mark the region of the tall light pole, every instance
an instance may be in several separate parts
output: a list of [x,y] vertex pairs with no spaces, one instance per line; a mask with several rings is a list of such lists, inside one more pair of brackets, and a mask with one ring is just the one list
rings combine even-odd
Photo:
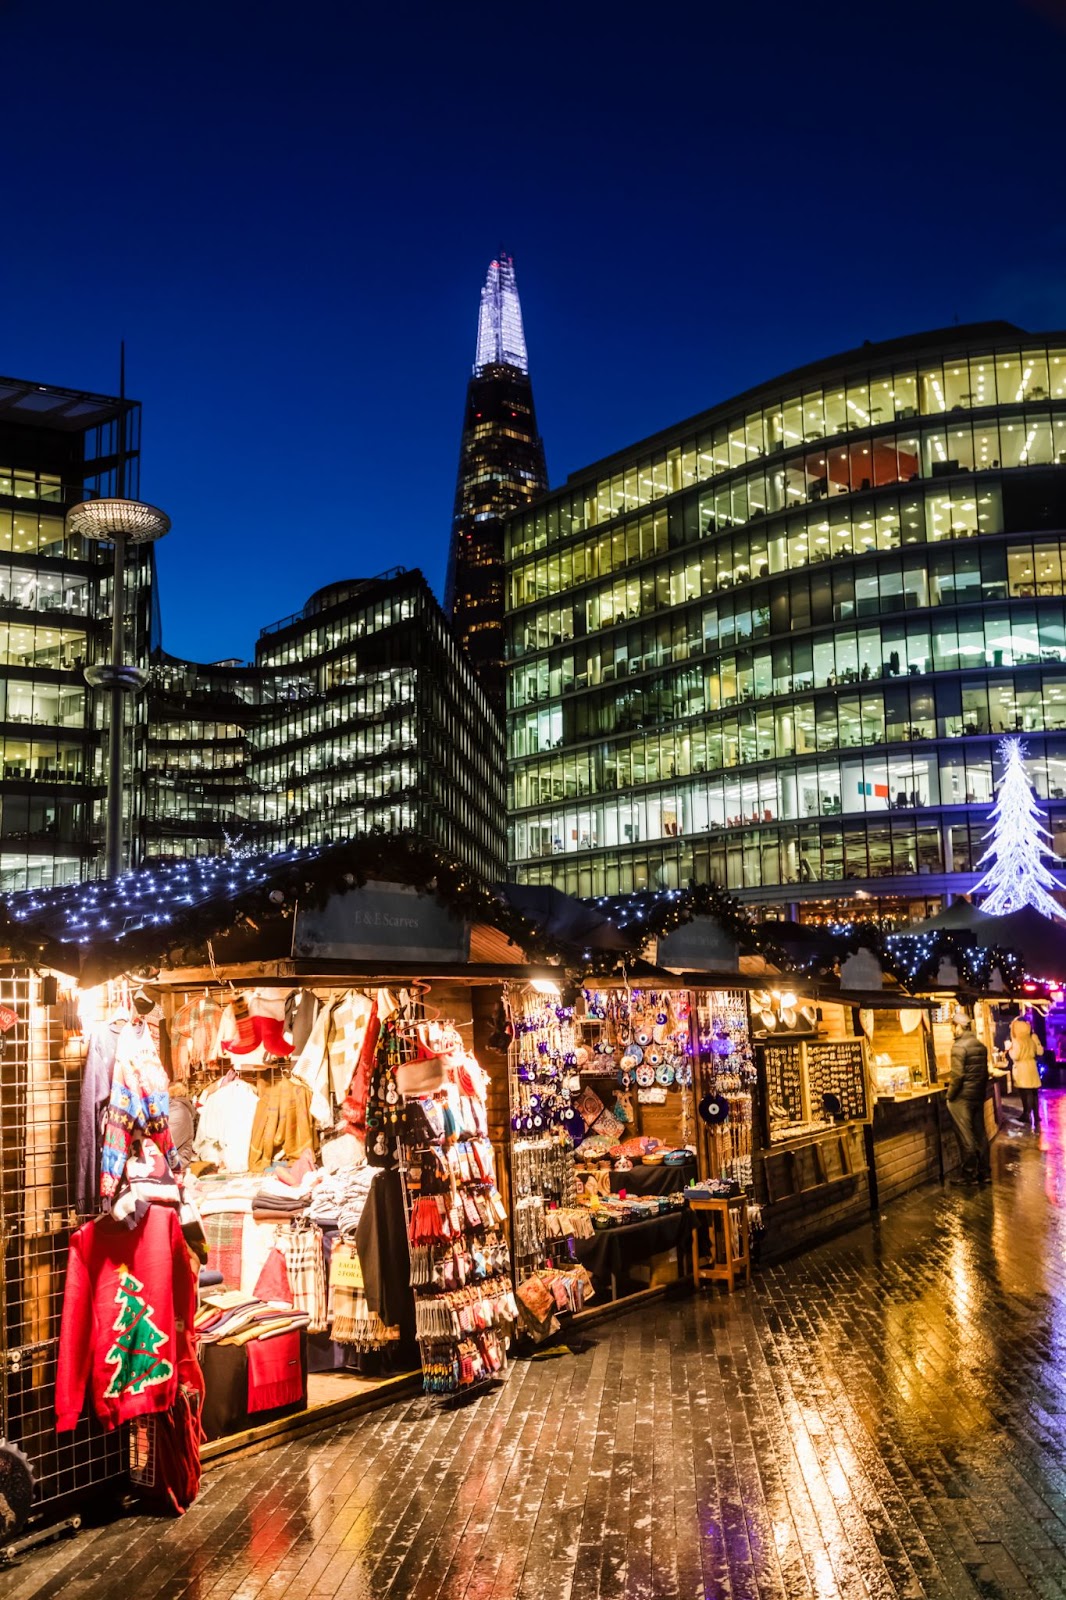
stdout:
[[106,874],[111,879],[122,872],[124,696],[141,691],[148,679],[146,671],[124,662],[124,593],[126,546],[154,542],[170,531],[170,520],[164,512],[146,503],[120,498],[101,498],[76,504],[67,514],[67,530],[97,542],[110,542],[114,548],[111,661],[85,668],[84,678],[91,687],[110,690],[110,698],[106,833]]

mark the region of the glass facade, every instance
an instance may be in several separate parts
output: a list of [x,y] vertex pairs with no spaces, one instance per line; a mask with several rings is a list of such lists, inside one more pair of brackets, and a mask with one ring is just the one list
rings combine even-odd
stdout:
[[399,570],[379,578],[334,584],[314,595],[301,612],[261,631],[254,666],[224,663],[206,666],[158,657],[149,690],[148,776],[143,850],[148,856],[216,852],[230,839],[268,850],[346,838],[374,829],[413,831],[491,881],[503,876],[505,860],[503,735],[475,675],[421,574]]
[[872,347],[770,383],[573,478],[507,524],[509,856],[514,877],[588,895],[710,879],[773,909],[870,898],[897,912],[968,888],[993,791],[996,735],[1025,731],[1037,790],[1050,803],[1055,834],[1066,845],[1066,336],[1036,336],[996,323]]
[[[111,604],[111,549],[66,533],[65,514],[70,506],[95,494],[138,494],[140,408],[135,402],[0,378],[0,876],[0,892],[57,885],[94,874],[100,861],[106,697],[86,687],[83,670],[109,656]],[[147,664],[154,564],[149,546],[129,551],[125,600],[127,661]],[[144,708],[135,704],[126,717],[127,763],[136,772],[143,762]],[[141,797],[135,783],[126,791],[131,823],[136,819]]]

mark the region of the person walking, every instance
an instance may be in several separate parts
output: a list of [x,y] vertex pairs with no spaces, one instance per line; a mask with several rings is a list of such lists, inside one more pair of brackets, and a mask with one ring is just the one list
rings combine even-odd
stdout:
[[1037,1057],[1043,1056],[1043,1045],[1027,1020],[1020,1017],[1012,1021],[1006,1050],[1010,1059],[1013,1082],[1021,1095],[1023,1125],[1037,1132],[1039,1127],[1039,1092],[1041,1083]]
[[975,1034],[972,1018],[961,1007],[953,1013],[954,1039],[951,1055],[951,1072],[946,1096],[948,1108],[953,1120],[960,1150],[960,1171],[952,1181],[971,1186],[989,1182],[991,1177],[988,1139],[984,1119],[985,1097],[989,1074],[987,1050]]

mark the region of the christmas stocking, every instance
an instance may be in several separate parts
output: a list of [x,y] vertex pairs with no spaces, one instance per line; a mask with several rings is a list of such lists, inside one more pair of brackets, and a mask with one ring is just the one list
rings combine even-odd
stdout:
[[244,994],[237,994],[230,1006],[235,1030],[233,1040],[223,1041],[222,1048],[228,1054],[248,1054],[256,1048],[259,1042],[257,1024],[261,1019],[251,1017]]
[[266,1016],[255,1016],[251,1018],[257,1032],[258,1041],[267,1053],[277,1058],[286,1058],[292,1055],[294,1046],[284,1035],[282,1019]]

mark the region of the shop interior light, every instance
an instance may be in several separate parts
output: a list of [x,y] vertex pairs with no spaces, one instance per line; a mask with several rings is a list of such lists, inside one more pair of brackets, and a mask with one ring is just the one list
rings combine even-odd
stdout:
[[531,987],[536,993],[547,996],[558,998],[560,994],[560,989],[555,983],[549,980],[539,979],[533,979],[531,982]]

